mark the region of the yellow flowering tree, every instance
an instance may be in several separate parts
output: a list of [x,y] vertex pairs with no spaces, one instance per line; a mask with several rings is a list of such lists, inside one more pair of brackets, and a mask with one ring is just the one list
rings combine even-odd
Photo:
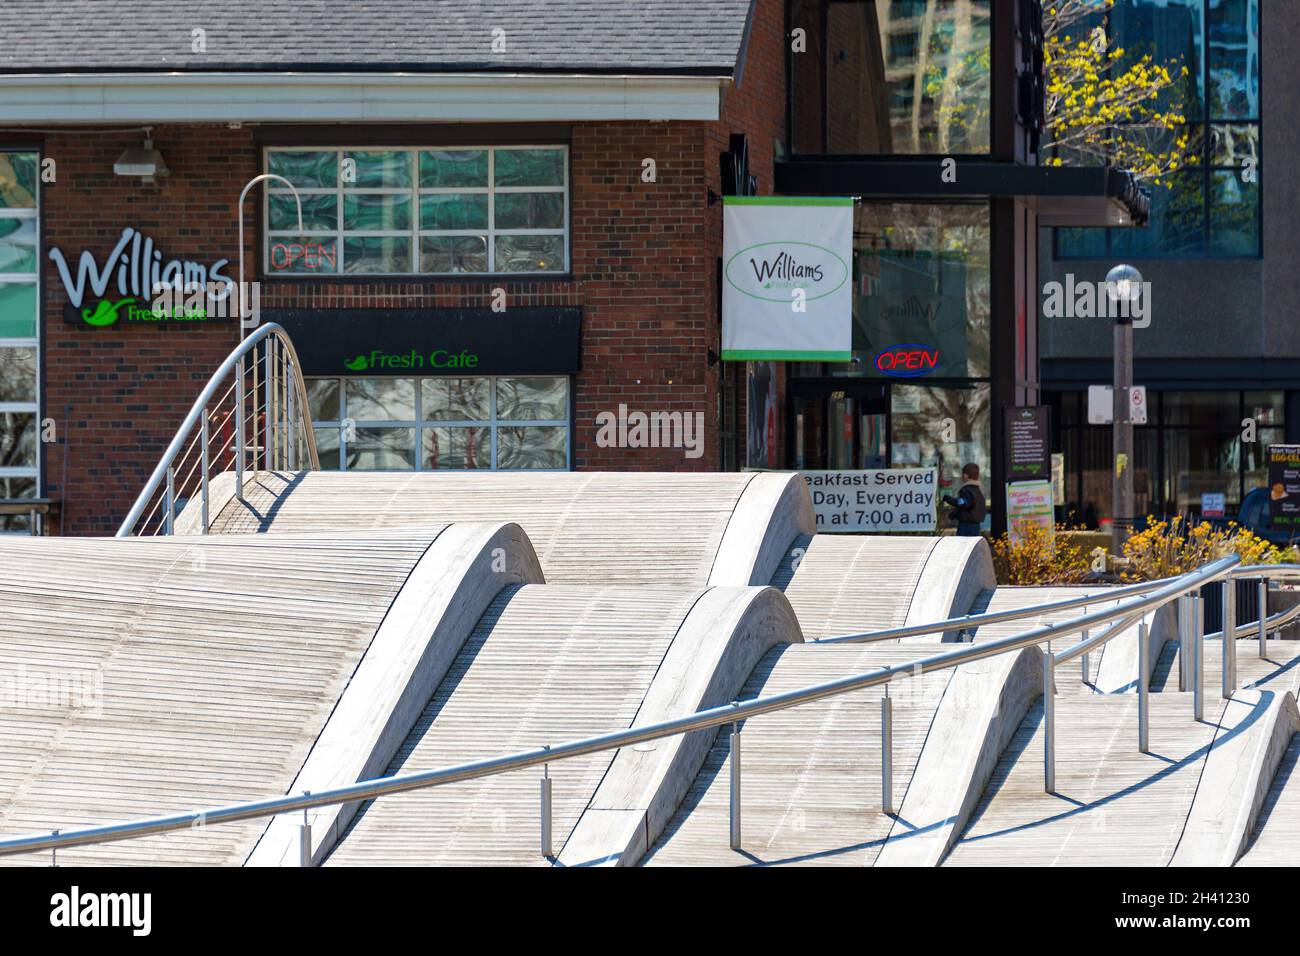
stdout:
[[1044,6],[1044,39],[1047,76],[1046,95],[1046,128],[1055,155],[1047,161],[1048,166],[1110,164],[1128,169],[1142,182],[1169,186],[1168,175],[1199,160],[1180,107],[1188,70],[1182,62],[1158,63],[1149,55],[1127,58],[1125,48],[1113,46],[1099,18],[1113,6],[1114,0],[1061,0]]

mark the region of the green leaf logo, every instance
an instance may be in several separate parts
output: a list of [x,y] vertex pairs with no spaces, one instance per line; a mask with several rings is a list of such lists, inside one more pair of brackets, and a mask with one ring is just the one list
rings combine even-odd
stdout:
[[365,371],[369,364],[367,356],[363,355],[359,355],[354,358],[344,362],[345,367],[350,370],[356,372]]
[[100,300],[93,311],[88,308],[81,311],[82,318],[89,325],[96,327],[104,327],[109,326],[117,322],[119,317],[119,311],[122,306],[135,302],[135,298],[124,298],[114,303],[107,300]]

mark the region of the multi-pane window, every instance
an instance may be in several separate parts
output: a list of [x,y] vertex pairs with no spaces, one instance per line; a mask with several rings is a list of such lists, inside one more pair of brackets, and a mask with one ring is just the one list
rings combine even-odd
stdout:
[[295,196],[279,180],[268,180],[264,211],[265,233],[264,266],[266,274],[454,275],[469,274],[562,273],[568,269],[568,150],[561,146],[505,146],[432,149],[267,149],[266,171],[283,177],[296,187],[302,202],[302,228],[299,232]]
[[1186,76],[1163,93],[1157,109],[1176,109],[1186,115],[1189,152],[1197,162],[1171,175],[1167,184],[1151,184],[1152,210],[1150,225],[1142,229],[1057,229],[1056,258],[1228,258],[1261,256],[1260,9],[1259,0],[1118,0],[1110,11],[1097,17],[1112,39],[1112,47],[1124,50],[1121,67],[1147,55],[1176,72],[1186,67]]
[[[38,398],[39,208],[39,158],[35,152],[0,152],[0,499],[37,498],[39,485]],[[0,532],[27,530],[28,516],[0,516]]]
[[468,470],[568,470],[570,459],[570,429],[568,377],[560,376],[445,378],[309,378],[307,387],[322,468],[358,471]]

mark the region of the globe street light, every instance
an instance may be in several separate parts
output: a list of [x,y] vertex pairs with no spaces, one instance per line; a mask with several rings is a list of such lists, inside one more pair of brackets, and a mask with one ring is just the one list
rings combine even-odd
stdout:
[[1113,475],[1112,552],[1121,555],[1124,541],[1134,526],[1133,461],[1133,424],[1131,418],[1131,400],[1133,353],[1133,308],[1143,292],[1141,273],[1132,265],[1120,264],[1109,270],[1106,279],[1106,290],[1114,309],[1113,434],[1114,466]]

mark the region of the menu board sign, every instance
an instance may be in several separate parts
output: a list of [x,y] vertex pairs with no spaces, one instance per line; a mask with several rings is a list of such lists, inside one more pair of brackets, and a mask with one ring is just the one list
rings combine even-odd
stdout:
[[1272,525],[1292,528],[1300,526],[1300,445],[1270,445],[1268,449],[1270,517]]
[[1050,409],[1045,406],[1010,407],[1005,410],[1005,444],[1007,451],[1006,481],[1051,479],[1050,428]]

